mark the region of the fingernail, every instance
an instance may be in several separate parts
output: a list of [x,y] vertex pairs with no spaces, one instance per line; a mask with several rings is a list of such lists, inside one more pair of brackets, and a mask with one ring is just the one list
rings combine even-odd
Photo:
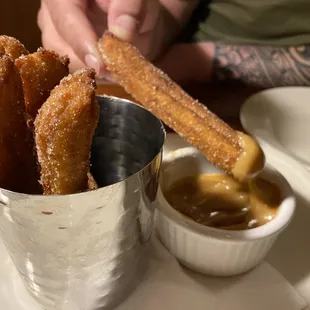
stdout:
[[116,36],[120,39],[126,41],[130,41],[133,37],[138,25],[137,21],[133,16],[129,15],[121,15],[115,20],[114,24],[110,27],[110,31]]
[[87,54],[85,57],[85,64],[89,67],[95,69],[96,72],[98,77],[100,77],[102,76],[102,72],[101,63],[93,54]]

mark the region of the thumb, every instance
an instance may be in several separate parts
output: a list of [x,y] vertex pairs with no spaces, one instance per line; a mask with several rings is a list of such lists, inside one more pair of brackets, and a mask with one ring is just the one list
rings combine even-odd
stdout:
[[144,17],[146,4],[147,0],[126,0],[126,5],[124,5],[124,0],[111,0],[111,1],[108,13],[108,27],[109,31],[119,38],[125,41],[132,41],[135,36],[139,30],[142,24]]

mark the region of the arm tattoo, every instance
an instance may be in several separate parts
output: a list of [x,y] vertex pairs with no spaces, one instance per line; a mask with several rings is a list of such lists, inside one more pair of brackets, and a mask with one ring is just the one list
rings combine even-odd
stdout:
[[213,70],[214,78],[221,81],[226,80],[238,80],[248,85],[262,87],[295,86],[310,86],[310,45],[294,47],[273,47],[251,46],[236,46],[216,44],[213,66]]

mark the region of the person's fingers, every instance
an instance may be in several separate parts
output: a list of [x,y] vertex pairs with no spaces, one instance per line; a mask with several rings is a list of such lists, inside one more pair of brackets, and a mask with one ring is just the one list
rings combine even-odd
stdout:
[[63,39],[73,50],[77,57],[88,66],[94,68],[98,73],[102,71],[103,65],[100,54],[97,47],[97,36],[88,19],[86,12],[88,1],[86,0],[44,0],[47,8],[50,13],[51,19],[56,30]]
[[42,6],[39,12],[38,17],[38,24],[42,32],[42,43],[44,48],[55,51],[61,56],[68,55],[70,59],[70,71],[73,72],[78,69],[85,67],[85,65],[78,57],[73,50],[60,36],[53,25],[48,11]]
[[158,22],[160,11],[161,6],[158,0],[148,0],[145,8],[144,19],[142,25],[141,23],[140,33],[143,34],[147,33],[155,29],[155,28],[158,23]]
[[97,4],[101,9],[103,11],[107,13],[109,9],[110,5],[113,0],[95,0],[95,1]]
[[89,2],[88,7],[88,18],[94,29],[98,37],[100,38],[107,29],[107,14],[108,8],[103,9],[98,5],[97,0],[93,0]]
[[[160,4],[158,0],[148,0],[143,23],[140,29],[139,33],[132,42],[140,51],[145,57],[152,61],[158,57],[163,45],[163,39],[160,32],[162,28],[160,25],[162,21],[159,19],[160,15]],[[156,32],[155,29],[159,26]]]
[[[108,12],[108,29],[115,35],[119,38],[126,41],[132,41],[136,35],[139,29],[142,25],[142,21],[144,20],[144,15],[146,11],[146,7],[147,1],[154,1],[152,0],[126,0],[126,4],[124,6],[124,0],[111,0]],[[98,0],[99,2],[102,0]]]
[[214,51],[214,44],[207,42],[203,42],[196,44],[180,44],[172,45],[165,55],[157,62],[157,66],[165,72],[174,80],[181,83],[184,82],[202,82],[204,83],[209,81],[211,77],[212,69],[212,62]]
[[41,2],[41,5],[37,15],[37,24],[38,26],[41,31],[42,32],[45,26],[45,17],[46,7],[44,2]]

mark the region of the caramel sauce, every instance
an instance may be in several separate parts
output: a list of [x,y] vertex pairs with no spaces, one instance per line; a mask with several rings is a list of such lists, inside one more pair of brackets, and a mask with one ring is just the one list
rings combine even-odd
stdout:
[[248,180],[254,176],[263,169],[265,162],[265,158],[264,154],[262,150],[256,141],[251,137],[241,132],[238,132],[239,140],[240,145],[242,149],[242,152],[235,165],[232,171],[232,174],[235,179],[241,182],[248,182]]
[[276,215],[282,199],[280,189],[274,184],[260,177],[253,178],[246,183],[240,183],[230,176],[223,174],[202,174],[197,176],[187,177],[176,182],[164,192],[165,197],[172,207],[187,217],[202,225],[228,230],[242,230],[249,229],[263,225],[273,219]]

